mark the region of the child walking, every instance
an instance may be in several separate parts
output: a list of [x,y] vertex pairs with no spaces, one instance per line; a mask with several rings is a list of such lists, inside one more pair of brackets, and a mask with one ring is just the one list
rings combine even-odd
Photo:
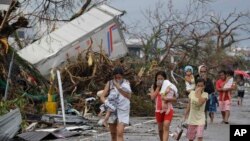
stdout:
[[209,111],[210,122],[213,123],[214,119],[214,113],[218,112],[217,111],[217,107],[219,104],[217,97],[217,93],[216,92],[209,95],[210,102],[209,100],[209,108],[208,113]]
[[245,86],[244,86],[245,84],[244,80],[243,75],[239,75],[237,78],[237,87],[238,99],[238,103],[237,101],[238,106],[242,106],[244,96],[245,92]]
[[187,139],[188,137],[189,141],[193,141],[197,136],[198,140],[198,141],[202,141],[203,139],[203,134],[205,123],[205,114],[204,109],[205,111],[205,105],[208,98],[208,93],[204,92],[205,84],[205,80],[201,78],[198,78],[196,82],[196,86],[195,91],[191,91],[188,97],[189,97],[189,102],[187,108],[185,112],[184,119],[187,119],[188,126],[187,135]]

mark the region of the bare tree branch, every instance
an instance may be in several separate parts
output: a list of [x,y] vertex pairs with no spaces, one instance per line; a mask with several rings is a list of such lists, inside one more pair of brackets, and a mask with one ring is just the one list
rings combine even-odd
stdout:
[[87,0],[85,4],[81,7],[80,11],[79,11],[70,18],[70,20],[72,20],[78,17],[83,14],[91,2],[91,0]]

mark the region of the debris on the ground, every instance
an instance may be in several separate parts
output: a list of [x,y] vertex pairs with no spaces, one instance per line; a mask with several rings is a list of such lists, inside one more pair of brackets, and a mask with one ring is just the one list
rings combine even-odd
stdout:
[[38,141],[46,139],[52,139],[61,138],[65,138],[79,135],[82,133],[78,132],[74,132],[70,131],[65,128],[61,128],[61,129],[54,130],[53,132],[40,131],[36,131],[23,133],[18,135],[18,137],[23,139],[27,141]]
[[50,86],[48,92],[48,100],[45,104],[45,107],[47,114],[56,114],[57,112],[57,103],[54,101],[53,100],[52,96],[54,91],[54,87],[55,75],[54,70],[51,70],[50,73],[51,74],[50,77]]
[[[89,130],[93,129],[93,126],[83,125],[79,126],[70,126],[64,127],[69,131],[82,131]],[[46,129],[38,129],[35,131],[37,131],[52,132],[57,130],[57,128],[50,128]]]
[[39,141],[45,139],[56,139],[56,136],[49,132],[45,132],[39,131],[41,132],[32,131],[34,132],[26,132],[18,135],[18,137],[26,141]]
[[[46,114],[42,116],[41,121],[43,121],[48,122],[53,124],[56,123],[63,123],[63,116],[61,115],[50,114]],[[88,122],[87,119],[86,119],[81,116],[71,115],[67,115],[65,116],[66,120],[66,123],[69,124],[86,124]]]
[[33,122],[35,123],[31,123],[25,130],[25,132],[27,132],[34,131],[38,125],[38,122]]
[[100,119],[97,123],[97,125],[103,127],[103,125],[104,119]]
[[65,111],[65,114],[70,115],[74,115],[81,116],[81,114],[78,110],[74,109],[72,105],[69,103],[67,103]]
[[17,107],[17,109],[13,110],[6,114],[2,116],[0,116],[0,140],[7,140],[12,138],[17,134],[21,127],[22,118],[21,115],[20,111]]
[[[90,98],[86,98],[85,101],[85,107],[83,116],[86,117],[90,117],[88,116],[92,114],[90,113],[89,113],[91,109],[92,107],[93,109],[93,102],[97,101],[96,100],[96,98],[92,97],[88,97]],[[93,110],[92,108],[92,110],[91,113]]]
[[155,129],[150,129],[146,131],[146,133],[155,132]]

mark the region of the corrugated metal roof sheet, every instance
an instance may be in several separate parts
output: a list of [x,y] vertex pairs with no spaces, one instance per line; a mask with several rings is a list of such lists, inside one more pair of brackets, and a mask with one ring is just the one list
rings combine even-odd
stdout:
[[56,139],[57,137],[51,133],[49,132],[45,132],[39,131],[41,132],[29,132],[23,133],[18,135],[18,137],[23,139],[27,141],[39,141],[43,139]]
[[13,138],[17,133],[19,131],[22,120],[20,111],[17,107],[17,109],[13,110],[6,114],[0,117],[0,140],[2,141]]
[[52,132],[36,131],[23,133],[18,135],[18,137],[23,139],[27,141],[38,141],[47,139],[47,140],[51,139],[64,138],[80,135],[82,133],[78,132],[73,132],[66,130],[68,129],[62,128],[57,130],[56,130]]
[[[63,123],[63,116],[61,115],[50,114],[46,114],[42,116],[41,121],[43,121],[51,123]],[[85,124],[89,121],[81,116],[71,115],[67,115],[65,116],[66,120],[66,123],[69,124]]]

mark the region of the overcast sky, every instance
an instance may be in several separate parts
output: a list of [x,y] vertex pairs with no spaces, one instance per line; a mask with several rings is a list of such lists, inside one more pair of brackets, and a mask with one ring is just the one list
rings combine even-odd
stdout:
[[[147,9],[151,8],[156,5],[157,2],[168,2],[168,0],[109,0],[110,4],[116,8],[121,10],[125,10],[127,13],[122,18],[123,21],[127,24],[133,24],[137,23],[142,24],[141,27],[144,23],[142,22],[144,17],[141,11],[145,11]],[[226,15],[234,10],[238,11],[236,12],[243,11],[249,11],[250,9],[250,0],[214,0],[214,1],[206,5],[206,8],[210,10],[208,11],[213,11],[217,14],[224,15]],[[180,11],[184,9],[187,5],[189,1],[190,0],[172,0],[174,8],[180,10]]]
[[[142,11],[144,11],[149,8],[156,5],[157,2],[166,2],[169,0],[109,0],[111,5],[121,10],[124,10],[128,13],[123,17],[124,21],[129,23],[131,22],[135,22],[136,20],[140,20],[143,18]],[[250,9],[250,0],[214,0],[214,2],[212,2],[206,5],[209,9],[213,10],[217,13],[226,14],[234,10],[235,9],[238,11],[246,11]],[[179,10],[185,9],[186,6],[189,0],[172,0],[174,8],[175,8]]]

